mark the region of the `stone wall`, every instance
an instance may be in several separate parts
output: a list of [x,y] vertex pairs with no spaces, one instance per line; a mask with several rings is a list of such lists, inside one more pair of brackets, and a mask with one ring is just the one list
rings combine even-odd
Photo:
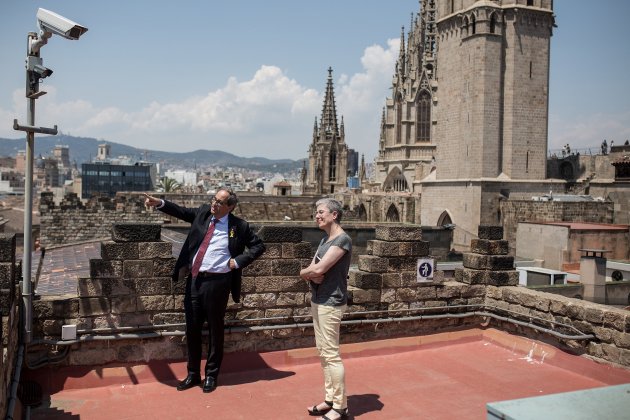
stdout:
[[[555,332],[570,328],[573,335],[580,333],[593,334],[595,338],[583,341],[558,339],[556,345],[595,358],[630,366],[630,313],[622,310],[531,290],[516,286],[518,279],[501,227],[480,226],[477,240],[471,244],[472,253],[464,254],[464,268],[456,273],[455,281],[446,279],[439,270],[430,282],[417,282],[417,258],[430,256],[429,244],[422,239],[420,226],[391,225],[377,227],[364,255],[359,255],[358,267],[349,273],[349,304],[342,328],[342,342],[368,341],[390,337],[419,335],[493,324],[511,332],[542,339],[554,340],[528,326],[538,326]],[[112,362],[144,362],[154,359],[185,359],[183,298],[184,284],[171,282],[170,275],[174,262],[169,244],[160,241],[160,224],[118,224],[113,227],[112,241],[102,242],[101,259],[91,260],[91,277],[79,280],[78,297],[42,299],[33,304],[37,338],[30,351],[40,348],[40,355],[28,354],[29,358],[45,356],[48,346],[41,338],[59,340],[63,324],[78,325],[80,342],[74,342],[65,363],[76,365],[97,365]],[[313,332],[310,327],[308,287],[298,276],[300,269],[310,263],[312,256],[311,245],[303,240],[299,227],[262,226],[258,233],[268,246],[265,254],[244,270],[242,301],[238,304],[230,301],[227,314],[226,351],[266,351],[314,346]],[[508,319],[516,319],[526,326],[515,325]]]
[[4,418],[7,413],[9,395],[18,351],[18,335],[19,327],[18,302],[21,296],[18,289],[18,285],[21,278],[19,267],[15,258],[16,242],[15,235],[0,235],[0,340],[1,345],[0,364],[0,417]]
[[84,205],[75,193],[67,194],[62,202],[56,205],[53,199],[53,193],[45,192],[41,194],[39,209],[40,213],[40,242],[42,247],[72,243],[108,237],[111,231],[111,226],[116,223],[127,222],[133,222],[137,223],[150,222],[156,223],[161,220],[160,214],[152,210],[145,209],[144,198],[140,195],[127,196],[121,195],[114,198],[104,197],[93,197]]
[[545,202],[541,201],[521,200],[508,199],[500,202],[500,210],[506,235],[506,238],[513,247],[516,243],[516,233],[519,222],[550,222],[554,221],[577,222],[608,223],[613,223],[614,208],[612,202],[574,202],[552,201]]

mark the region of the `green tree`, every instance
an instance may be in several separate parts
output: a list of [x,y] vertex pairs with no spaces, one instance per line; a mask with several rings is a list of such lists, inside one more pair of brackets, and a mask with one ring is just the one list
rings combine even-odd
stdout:
[[181,184],[174,179],[166,177],[165,177],[160,181],[158,182],[157,187],[157,191],[160,192],[175,192],[181,189]]

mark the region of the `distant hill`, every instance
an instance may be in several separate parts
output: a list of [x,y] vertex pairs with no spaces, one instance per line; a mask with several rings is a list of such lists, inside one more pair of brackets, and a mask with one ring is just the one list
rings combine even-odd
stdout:
[[[209,165],[240,168],[270,172],[276,172],[283,173],[292,172],[302,167],[302,160],[283,159],[275,160],[259,157],[250,158],[240,157],[226,152],[214,150],[200,150],[184,153],[169,152],[140,149],[117,143],[93,138],[77,137],[66,135],[59,135],[55,136],[36,136],[35,143],[35,156],[51,156],[55,145],[65,145],[69,147],[71,161],[76,161],[79,168],[82,163],[88,163],[96,156],[99,144],[106,143],[111,146],[110,153],[111,157],[128,156],[134,159],[162,163],[166,168],[177,167],[190,168]],[[17,139],[10,139],[0,138],[0,156],[11,156],[15,157],[18,151],[26,149],[25,138]]]

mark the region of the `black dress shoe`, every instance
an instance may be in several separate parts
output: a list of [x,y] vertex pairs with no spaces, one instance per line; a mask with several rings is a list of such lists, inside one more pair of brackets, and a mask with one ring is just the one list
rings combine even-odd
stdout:
[[189,389],[195,386],[197,386],[201,384],[201,379],[200,374],[188,374],[188,376],[182,381],[178,384],[177,389],[179,391],[181,391]]
[[215,390],[217,386],[217,381],[215,378],[211,377],[206,377],[203,384],[203,392],[205,393],[209,393]]

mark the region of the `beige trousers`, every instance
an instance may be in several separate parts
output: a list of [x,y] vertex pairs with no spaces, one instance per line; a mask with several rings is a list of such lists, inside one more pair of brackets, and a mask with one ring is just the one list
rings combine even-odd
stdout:
[[311,307],[316,343],[320,358],[321,365],[323,369],[325,385],[325,401],[332,401],[334,409],[345,409],[347,406],[347,399],[345,389],[345,372],[343,363],[341,359],[339,344],[340,328],[342,316],[346,309],[346,305],[342,306],[329,306],[316,304],[311,302]]

